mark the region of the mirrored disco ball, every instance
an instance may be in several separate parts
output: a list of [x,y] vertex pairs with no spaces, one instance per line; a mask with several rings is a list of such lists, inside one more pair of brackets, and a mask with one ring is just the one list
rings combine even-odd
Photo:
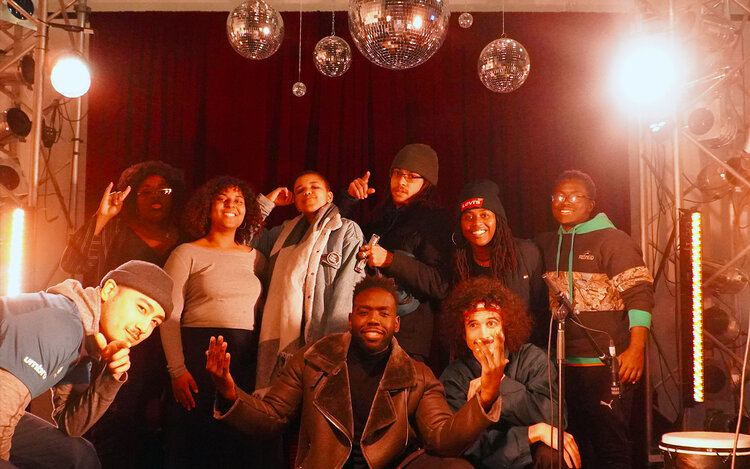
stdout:
[[494,92],[507,93],[518,89],[527,79],[530,69],[530,59],[526,49],[518,42],[509,38],[501,38],[493,41],[484,47],[479,57],[477,69],[479,77],[484,86]]
[[274,54],[279,48],[284,36],[284,26],[282,17],[276,10],[261,0],[242,2],[228,15],[226,27],[228,39],[233,48],[243,57],[251,59],[265,59]]
[[450,11],[446,0],[350,0],[349,9],[349,28],[356,46],[368,60],[382,67],[395,70],[412,68],[425,62],[440,48],[447,34]]
[[473,18],[472,14],[468,12],[464,12],[459,15],[458,22],[460,27],[466,29],[472,26],[473,22]]
[[350,46],[343,38],[333,35],[322,38],[315,46],[313,54],[313,60],[316,67],[322,74],[331,77],[337,77],[343,75],[350,67],[352,58],[352,54]]
[[297,82],[293,84],[292,90],[293,94],[297,97],[301,97],[305,95],[306,91],[306,85],[302,82]]

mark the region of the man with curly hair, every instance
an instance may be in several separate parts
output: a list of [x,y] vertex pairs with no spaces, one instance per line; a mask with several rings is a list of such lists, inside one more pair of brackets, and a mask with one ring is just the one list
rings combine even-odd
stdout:
[[295,467],[310,469],[381,469],[386,467],[463,469],[471,466],[468,462],[458,457],[491,422],[495,422],[505,402],[498,396],[503,358],[498,349],[485,344],[477,345],[482,371],[478,391],[454,414],[446,403],[443,387],[427,366],[411,358],[393,337],[401,325],[397,310],[398,295],[394,282],[380,277],[367,277],[356,286],[348,327],[349,332],[329,335],[295,353],[263,398],[247,394],[236,386],[230,372],[230,355],[223,337],[211,338],[205,368],[211,373],[217,389],[215,417],[258,438],[267,438],[279,433],[297,415],[301,421]]
[[[484,277],[478,277],[461,282],[444,302],[443,335],[448,345],[459,357],[449,365],[439,379],[445,387],[448,403],[455,412],[475,396],[481,380],[480,347],[485,344],[497,349],[505,358],[502,369],[503,375],[498,391],[503,403],[500,419],[483,432],[480,438],[464,455],[476,468],[552,468],[556,461],[557,429],[549,424],[557,407],[555,398],[557,383],[549,379],[555,373],[544,351],[527,342],[532,326],[524,302],[504,286],[500,280]],[[580,458],[577,446],[572,436],[565,432],[564,459],[569,468],[580,467]]]

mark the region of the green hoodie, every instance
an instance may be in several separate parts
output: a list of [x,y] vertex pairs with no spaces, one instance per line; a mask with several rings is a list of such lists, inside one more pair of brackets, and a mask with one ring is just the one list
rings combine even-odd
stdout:
[[[636,326],[650,327],[653,300],[652,279],[643,262],[640,250],[630,236],[616,228],[604,213],[600,213],[589,220],[577,225],[567,232],[561,226],[557,231],[543,234],[536,239],[544,254],[546,270],[562,291],[566,290],[580,313],[580,318],[588,327],[606,331],[614,340],[618,351],[623,351],[629,344],[629,328]],[[568,361],[572,364],[600,364],[595,351],[579,327],[568,324]],[[594,338],[603,350],[610,344],[606,334],[594,333]]]

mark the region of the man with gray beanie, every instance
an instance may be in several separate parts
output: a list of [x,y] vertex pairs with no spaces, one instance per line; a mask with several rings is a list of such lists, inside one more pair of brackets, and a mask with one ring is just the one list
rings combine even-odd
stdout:
[[[398,312],[401,319],[400,331],[396,336],[400,344],[412,357],[425,361],[430,358],[434,319],[434,312],[438,310],[440,301],[445,295],[448,260],[447,255],[450,251],[450,219],[440,205],[437,190],[439,164],[437,152],[427,144],[414,143],[403,146],[391,161],[389,185],[390,192],[385,195],[368,222],[360,224],[367,240],[372,233],[381,236],[377,245],[365,245],[360,248],[359,258],[366,260],[368,266],[395,280],[400,294]],[[336,202],[342,214],[352,214],[357,203],[375,192],[369,185],[370,171],[361,177],[353,180],[345,193]]]
[[[42,292],[0,298],[0,468],[98,468],[100,464],[93,446],[79,436],[101,417],[126,379],[130,366],[129,349],[147,338],[172,309],[172,280],[162,269],[151,263],[133,260],[109,272],[97,288],[83,288],[78,281],[69,279]],[[58,428],[24,411],[30,400],[42,394],[53,388],[53,416]]]

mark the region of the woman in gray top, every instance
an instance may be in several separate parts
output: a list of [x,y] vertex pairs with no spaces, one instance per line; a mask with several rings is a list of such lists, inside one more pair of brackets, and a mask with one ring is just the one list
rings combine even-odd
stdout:
[[182,405],[174,407],[176,420],[168,442],[168,456],[180,467],[210,467],[223,457],[231,468],[244,458],[239,449],[244,446],[240,435],[217,423],[212,417],[214,390],[210,377],[205,371],[205,344],[211,336],[231,337],[233,366],[241,381],[239,385],[245,389],[253,389],[253,382],[257,344],[255,323],[257,306],[262,292],[262,272],[266,263],[263,254],[246,244],[260,228],[262,219],[255,194],[245,181],[231,177],[218,177],[207,182],[196,192],[186,207],[184,223],[185,231],[197,239],[177,247],[166,262],[165,269],[174,280],[173,311],[162,327],[161,333],[175,400]]

